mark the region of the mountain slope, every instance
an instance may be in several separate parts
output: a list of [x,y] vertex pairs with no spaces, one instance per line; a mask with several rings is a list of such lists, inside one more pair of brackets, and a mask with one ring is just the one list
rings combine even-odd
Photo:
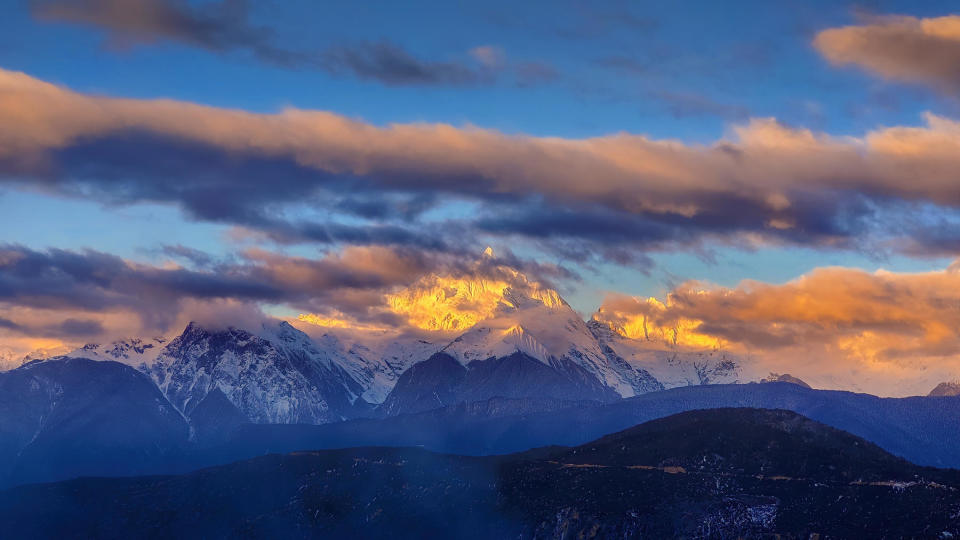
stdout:
[[[685,537],[693,538],[928,537],[960,534],[960,473],[918,467],[896,459],[864,441],[786,411],[726,410],[692,412],[651,423],[575,448],[540,449],[522,454],[476,458],[437,454],[410,448],[360,448],[273,455],[175,477],[111,479],[82,479],[56,484],[26,486],[0,493],[0,517],[8,534],[27,537],[127,537],[148,535],[160,537],[248,537],[476,538]],[[836,468],[825,467],[825,451],[839,454]],[[750,439],[762,435],[775,444],[752,446]]]
[[533,537],[567,537],[579,534],[600,537],[769,538],[886,538],[952,536],[960,529],[960,517],[955,510],[960,502],[960,475],[957,471],[920,468],[889,455],[866,441],[787,411],[747,409],[721,409],[688,412],[644,424],[569,450],[554,450],[551,455],[507,464],[502,474],[501,497],[534,527]]
[[442,352],[406,370],[379,410],[388,415],[416,413],[460,403],[480,402],[494,398],[520,399],[525,398],[591,401],[610,401],[620,398],[612,389],[603,385],[584,369],[565,358],[552,358],[546,364],[522,352],[514,352],[506,356],[472,361],[464,367],[448,354]]
[[322,423],[341,420],[354,414],[354,404],[361,389],[340,365],[317,349],[306,335],[286,323],[265,330],[262,336],[240,329],[208,330],[192,322],[182,334],[168,344],[147,371],[175,407],[189,417],[210,392],[219,391],[251,422],[281,423]]
[[866,394],[808,389],[789,383],[776,382],[763,384],[717,385],[682,387],[607,403],[528,399],[520,400],[497,399],[381,419],[366,419],[319,426],[246,426],[225,446],[223,454],[213,455],[210,464],[271,452],[366,445],[419,446],[435,451],[476,455],[514,452],[547,445],[577,445],[640,423],[691,410],[737,407],[752,407],[790,410],[871,441],[886,451],[924,465],[960,468],[960,432],[955,428],[960,414],[960,400],[950,397],[880,398]]
[[[831,482],[898,480],[910,481],[915,467],[902,458],[897,458],[875,445],[848,433],[814,421],[791,411],[747,408],[723,408],[710,410],[690,411],[655,420],[606,436],[556,457],[562,463],[580,464],[593,463],[621,466],[637,466],[678,467],[688,472],[706,472],[735,475],[777,475]],[[677,438],[678,431],[684,434]]]
[[37,361],[8,372],[0,373],[0,484],[13,482],[55,480],[82,474],[132,474],[150,471],[165,463],[186,445],[189,433],[186,422],[145,375],[121,363],[92,361],[88,359],[63,358],[58,360]]
[[580,377],[579,372],[585,372],[602,385],[625,397],[636,395],[661,388],[647,372],[633,368],[621,358],[606,354],[582,318],[561,298],[555,294],[545,299],[526,295],[507,287],[492,317],[481,321],[442,349],[466,366],[475,361],[509,357],[515,353],[520,353],[559,371],[575,368],[574,377]]
[[647,373],[661,385],[660,389],[703,384],[725,384],[742,382],[744,378],[751,380],[749,374],[744,374],[744,367],[736,356],[719,350],[693,350],[677,347],[669,347],[662,344],[626,337],[614,331],[608,325],[593,319],[586,324],[604,351],[608,356],[621,359],[636,370]]
[[[532,296],[507,287],[489,316],[481,320],[421,364],[417,364],[401,375],[380,409],[388,414],[414,413],[463,401],[481,401],[496,397],[562,399],[607,401],[661,389],[662,385],[646,371],[635,368],[612,352],[603,348],[589,328],[575,311],[555,293],[546,294],[543,290]],[[462,369],[451,366],[451,362],[460,363]]]

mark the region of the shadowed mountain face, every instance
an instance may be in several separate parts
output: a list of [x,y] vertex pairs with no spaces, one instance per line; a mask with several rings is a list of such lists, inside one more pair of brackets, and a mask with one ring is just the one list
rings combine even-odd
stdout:
[[593,401],[576,402],[532,399],[515,400],[499,398],[419,413],[374,420],[358,420],[320,426],[242,426],[226,444],[208,456],[210,465],[270,452],[288,452],[292,450],[374,445],[397,446],[421,446],[434,451],[476,455],[515,452],[546,445],[577,445],[640,423],[691,410],[736,407],[768,408],[790,410],[871,441],[886,451],[924,465],[960,468],[960,400],[949,397],[880,398],[864,394],[808,389],[792,383],[775,382],[762,384],[693,386],[650,393],[605,404]]
[[9,482],[57,480],[83,474],[142,474],[167,461],[187,444],[189,429],[186,422],[145,375],[128,366],[118,363],[67,358],[58,360],[30,363],[12,371],[0,373],[0,485]]
[[475,360],[464,366],[445,353],[437,353],[426,361],[415,365],[402,375],[382,406],[382,411],[389,415],[421,412],[463,402],[469,403],[495,398],[530,398],[609,401],[619,399],[619,395],[575,364],[564,359],[554,359],[550,365],[518,352],[505,357]]
[[804,539],[815,533],[828,537],[931,536],[960,533],[960,472],[917,467],[892,456],[863,440],[786,411],[723,409],[686,413],[642,425],[575,448],[549,448],[509,456],[478,458],[435,454],[416,449],[363,448],[273,455],[175,477],[76,480],[57,484],[26,486],[0,493],[0,517],[7,533],[17,536],[178,537],[256,537],[473,538],[508,537],[570,538],[587,537],[760,537],[775,534]]

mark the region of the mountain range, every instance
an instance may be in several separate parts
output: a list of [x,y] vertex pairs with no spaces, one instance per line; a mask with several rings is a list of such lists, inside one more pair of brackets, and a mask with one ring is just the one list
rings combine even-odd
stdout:
[[275,452],[356,446],[420,446],[434,451],[478,455],[515,452],[552,444],[576,445],[644,421],[694,409],[750,407],[792,410],[862,437],[899,456],[924,465],[960,466],[960,443],[955,426],[960,401],[949,396],[949,385],[934,392],[943,397],[884,399],[862,394],[814,390],[788,373],[758,377],[736,357],[719,350],[696,351],[628,338],[595,319],[585,323],[557,294],[523,294],[504,289],[493,310],[454,337],[438,341],[380,333],[350,335],[328,332],[312,338],[286,321],[267,321],[255,328],[219,327],[190,323],[178,336],[120,340],[104,345],[89,344],[63,356],[33,361],[0,374],[0,486],[94,474],[120,475],[179,472]]
[[120,340],[104,345],[89,344],[64,356],[125,363],[148,375],[171,403],[189,422],[200,423],[210,407],[247,422],[321,424],[365,416],[394,415],[496,397],[573,399],[606,402],[678,386],[738,382],[743,370],[737,359],[717,351],[691,351],[666,348],[622,336],[598,321],[586,322],[556,293],[521,294],[507,287],[490,315],[448,341],[430,341],[415,337],[369,335],[370,339],[348,338],[330,331],[314,339],[285,321],[269,321],[254,329],[214,328],[191,322],[178,337]]

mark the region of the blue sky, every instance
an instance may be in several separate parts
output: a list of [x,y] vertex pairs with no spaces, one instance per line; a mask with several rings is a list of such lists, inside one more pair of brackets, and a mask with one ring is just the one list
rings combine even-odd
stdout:
[[[389,44],[422,61],[479,66],[471,50],[485,45],[496,52],[501,71],[489,81],[463,84],[391,83],[354,73],[264,61],[245,45],[226,45],[220,51],[177,38],[126,33],[107,23],[39,14],[53,2],[11,2],[0,19],[0,66],[85,94],[142,99],[163,98],[270,114],[288,107],[329,111],[381,126],[424,122],[479,126],[505,133],[578,139],[624,132],[693,145],[714,143],[751,118],[773,117],[787,126],[856,137],[883,126],[921,126],[925,110],[956,117],[957,101],[921,85],[892,82],[857,69],[831,65],[812,45],[813,36],[823,29],[853,24],[871,15],[904,14],[933,17],[950,14],[950,2],[674,2],[530,3],[392,2],[332,3],[252,1],[242,20],[276,48],[294,51],[325,51],[368,44]],[[231,224],[201,219],[168,202],[112,201],[14,184],[0,188],[0,240],[35,248],[89,248],[144,262],[162,263],[161,245],[179,244],[222,258],[245,246],[230,237]],[[953,256],[929,256],[793,245],[746,249],[718,243],[705,254],[678,248],[650,250],[648,264],[601,261],[578,270],[585,281],[564,284],[575,307],[588,314],[601,302],[603,290],[658,296],[683,279],[705,280],[729,286],[745,278],[782,283],[823,265],[911,271],[944,268]],[[308,242],[267,246],[278,252],[312,258],[333,248]],[[557,254],[522,245],[517,254],[549,262],[578,266]],[[462,206],[440,200],[436,215],[456,218]],[[171,3],[184,10],[216,10],[213,2]],[[520,81],[520,66],[536,66],[534,80]]]

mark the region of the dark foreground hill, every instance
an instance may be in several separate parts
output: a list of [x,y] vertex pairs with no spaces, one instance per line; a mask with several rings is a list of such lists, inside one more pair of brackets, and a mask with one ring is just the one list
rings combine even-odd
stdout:
[[885,452],[867,441],[789,412],[751,409],[721,409],[689,412],[641,425],[575,448],[547,448],[509,456],[471,457],[436,454],[411,448],[361,448],[272,455],[179,476],[75,480],[54,484],[24,486],[0,493],[0,521],[10,537],[188,538],[265,537],[398,538],[539,538],[624,537],[761,538],[779,534],[786,538],[861,538],[936,537],[960,534],[960,472],[918,467]]

